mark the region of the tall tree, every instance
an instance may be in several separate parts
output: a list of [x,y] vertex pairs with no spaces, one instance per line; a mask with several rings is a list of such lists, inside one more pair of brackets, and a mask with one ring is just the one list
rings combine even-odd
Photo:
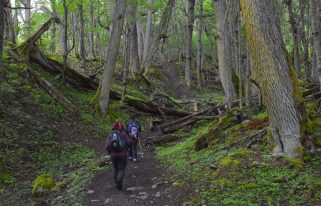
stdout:
[[192,54],[192,39],[194,23],[194,16],[195,0],[188,0],[188,6],[187,19],[188,17],[186,32],[186,41],[185,45],[186,53],[185,74],[185,79],[187,86],[190,86],[191,84],[191,72]]
[[317,67],[312,69],[312,70],[316,70],[315,75],[318,75],[319,82],[321,82],[321,24],[319,20],[320,17],[321,19],[321,11],[320,13],[321,6],[321,2],[320,2],[317,0],[310,0],[310,11],[312,27],[313,43],[314,57],[316,61],[316,65],[314,66]]
[[149,67],[153,57],[157,50],[159,43],[162,38],[166,37],[168,25],[171,18],[172,11],[174,7],[175,1],[176,0],[168,0],[166,7],[163,13],[156,31],[155,30],[155,34],[154,34],[150,44],[150,48],[147,56],[146,57],[145,61],[143,62],[144,74],[147,75]]
[[299,48],[298,29],[298,24],[296,19],[298,19],[295,13],[293,5],[293,0],[286,0],[286,2],[288,9],[289,15],[289,19],[291,26],[291,30],[293,42],[293,64],[297,75],[300,76],[299,57]]
[[142,15],[141,13],[142,7],[140,3],[138,3],[137,12],[136,27],[137,27],[138,49],[138,53],[140,62],[143,62],[143,57],[144,43],[144,36],[142,24]]
[[24,18],[25,22],[25,26],[28,36],[30,35],[30,29],[31,13],[31,0],[24,0],[24,2],[23,3],[26,8],[25,9],[25,16]]
[[[56,51],[56,24],[53,24],[51,30],[51,36],[50,51],[53,53],[57,52]],[[59,16],[57,15],[56,4],[56,0],[50,0],[50,3],[53,16],[55,17]]]
[[89,42],[89,59],[95,59],[95,49],[94,34],[93,30],[95,26],[94,15],[94,6],[92,3],[90,6],[89,17],[90,15],[90,26],[91,28]]
[[110,40],[109,42],[106,61],[104,65],[104,70],[102,79],[100,87],[100,91],[98,91],[99,97],[99,105],[102,116],[107,114],[109,99],[109,97],[110,89],[116,64],[117,58],[118,57],[121,35],[125,18],[126,6],[125,0],[116,0],[116,7],[114,11],[113,23],[112,28]]
[[204,29],[203,10],[203,0],[199,0],[199,10],[198,29],[198,34],[197,53],[197,76],[198,88],[201,89],[202,87],[201,72],[203,68],[203,33]]
[[128,36],[127,38],[128,44],[126,48],[128,49],[128,58],[127,56],[128,62],[128,68],[130,76],[134,77],[138,74],[140,73],[140,63],[138,49],[139,51],[138,44],[137,25],[136,20],[135,11],[137,11],[136,4],[135,0],[132,3],[128,4],[127,24],[128,32]]
[[85,41],[85,34],[84,27],[83,10],[83,4],[78,4],[79,22],[79,37],[80,49],[81,67],[83,69],[85,69],[86,65],[86,58]]
[[295,158],[298,154],[298,148],[302,147],[300,140],[300,128],[299,117],[296,106],[293,83],[290,77],[290,69],[287,60],[285,48],[279,26],[277,24],[275,9],[275,1],[267,0],[241,0],[241,7],[245,25],[245,29],[247,34],[247,40],[254,67],[252,76],[259,88],[263,98],[263,102],[266,106],[269,114],[270,126],[275,145],[274,151],[276,154],[283,153]]
[[229,58],[232,56],[231,51],[231,43],[230,36],[227,31],[229,30],[228,25],[226,21],[226,7],[225,0],[213,0],[216,16],[216,22],[217,34],[216,34],[218,54],[219,66],[219,70],[221,81],[225,94],[225,100],[230,104],[231,100],[236,97],[236,94],[233,81],[232,80],[232,63]]
[[151,39],[152,31],[152,21],[153,11],[151,7],[153,6],[154,2],[154,0],[149,0],[149,8],[147,12],[147,17],[146,30],[144,46],[143,57],[143,61],[146,61],[146,58],[149,52],[150,48]]
[[0,66],[2,66],[3,62],[2,63],[2,58],[4,42],[4,6],[5,0],[0,0]]

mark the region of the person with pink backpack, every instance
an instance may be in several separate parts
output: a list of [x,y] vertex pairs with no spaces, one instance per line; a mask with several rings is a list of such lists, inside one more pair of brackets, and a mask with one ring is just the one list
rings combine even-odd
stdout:
[[137,147],[139,139],[139,134],[141,131],[141,127],[138,121],[137,120],[135,115],[133,114],[127,122],[126,126],[128,135],[131,139],[132,143],[130,148],[129,149],[129,160],[133,161],[133,162],[137,163]]

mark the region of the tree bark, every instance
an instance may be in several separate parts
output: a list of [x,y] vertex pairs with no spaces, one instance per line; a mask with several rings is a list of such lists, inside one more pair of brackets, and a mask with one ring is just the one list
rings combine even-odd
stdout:
[[233,69],[232,67],[232,63],[228,58],[232,57],[231,52],[231,43],[230,36],[226,34],[229,31],[225,16],[226,14],[226,8],[225,1],[223,0],[213,0],[215,6],[216,18],[217,36],[216,34],[217,41],[218,53],[219,67],[219,71],[222,84],[225,94],[225,101],[227,101],[230,108],[230,103],[236,96],[236,94],[233,81],[232,80],[232,73]]
[[296,109],[296,103],[294,97],[294,90],[293,83],[290,77],[290,70],[286,56],[285,48],[279,26],[277,24],[274,1],[268,0],[241,0],[241,8],[244,19],[248,45],[253,61],[254,66],[253,71],[253,79],[258,86],[263,97],[263,101],[267,108],[269,114],[270,126],[275,145],[274,154],[284,153],[295,158],[298,154],[298,148],[303,148],[300,139],[301,135],[300,130],[299,115]]
[[[152,26],[152,19],[153,11],[152,9],[148,9],[147,13],[147,17],[146,30],[144,46],[143,55],[143,62],[145,62],[150,49],[151,38],[152,32],[151,34]],[[152,7],[154,3],[154,0],[149,0],[149,6]]]
[[95,58],[95,49],[94,34],[93,29],[95,28],[94,13],[94,6],[92,3],[90,6],[90,13],[89,11],[90,19],[90,26],[91,28],[89,42],[89,59],[94,60]]
[[3,62],[2,63],[2,58],[4,42],[4,6],[5,0],[0,0],[0,67],[2,66]]
[[188,87],[192,86],[191,85],[191,72],[192,54],[192,38],[194,23],[194,14],[195,0],[188,0],[188,8],[187,19],[188,17],[186,32],[186,45],[185,47],[186,51],[185,74],[185,81]]
[[203,10],[203,0],[199,0],[199,16],[200,16],[198,20],[198,35],[197,54],[197,77],[198,87],[201,91],[202,88],[202,85],[201,72],[203,68],[203,33],[204,29]]
[[286,4],[287,4],[289,15],[289,20],[291,25],[291,29],[293,42],[293,64],[297,75],[299,76],[301,75],[300,71],[299,60],[299,50],[298,31],[298,24],[295,17],[296,17],[293,7],[292,0],[287,0]]
[[312,27],[313,42],[314,56],[315,54],[316,64],[316,70],[314,67],[314,69],[317,73],[319,81],[320,83],[321,81],[321,24],[319,20],[320,16],[321,18],[321,13],[320,9],[321,3],[317,0],[311,0],[309,1],[310,5],[310,11]]
[[128,59],[128,65],[129,75],[132,77],[136,77],[140,72],[140,63],[138,51],[138,40],[136,22],[135,16],[135,12],[137,9],[134,5],[130,4],[128,6],[128,18],[127,22],[128,34],[128,41],[129,45],[128,52],[129,52]]
[[28,36],[30,35],[30,29],[31,13],[31,9],[28,9],[29,8],[31,7],[31,0],[24,0],[24,5],[27,9],[25,9],[25,26]]
[[[51,38],[50,49],[51,53],[55,53],[56,51],[56,25],[54,24],[52,25],[51,34]],[[50,0],[51,7],[52,11],[54,17],[57,17],[56,4],[56,0]]]
[[118,55],[121,37],[124,21],[125,16],[126,6],[125,0],[116,0],[116,7],[115,9],[113,22],[110,41],[109,43],[107,55],[107,59],[104,66],[103,78],[101,82],[99,94],[99,103],[101,114],[106,115],[107,113],[109,100],[109,96],[111,84],[112,81]]
[[80,49],[81,67],[83,69],[85,69],[86,65],[86,57],[85,40],[84,28],[83,11],[83,5],[81,4],[78,5],[79,19],[79,30],[80,28],[79,34],[80,40],[79,38],[80,44]]
[[143,57],[144,43],[144,35],[142,25],[142,18],[141,11],[142,9],[140,3],[137,8],[137,17],[136,22],[137,30],[138,52],[140,62],[143,62]]

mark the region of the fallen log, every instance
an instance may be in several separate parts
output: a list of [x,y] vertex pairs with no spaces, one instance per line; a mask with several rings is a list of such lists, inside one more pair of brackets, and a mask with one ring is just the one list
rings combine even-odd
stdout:
[[167,135],[156,136],[148,137],[145,142],[151,144],[163,144],[172,142],[176,141],[180,139],[180,137],[170,134],[165,134]]
[[34,83],[38,85],[38,87],[45,91],[47,93],[57,101],[62,104],[69,110],[72,112],[76,113],[78,109],[77,108],[72,102],[68,99],[56,88],[50,83],[44,79],[40,77],[30,69],[28,67],[26,70],[30,78]]
[[[80,90],[89,91],[95,91],[98,89],[99,83],[93,79],[81,74],[67,66],[65,73],[64,72],[64,65],[61,63],[51,59],[48,57],[37,47],[36,42],[41,36],[44,33],[49,29],[51,24],[58,21],[55,17],[46,22],[43,26],[20,47],[19,48],[21,52],[20,53],[24,55],[29,63],[33,63],[39,65],[42,69],[51,74],[57,76],[64,74],[65,76],[65,81]],[[124,102],[133,107],[141,111],[149,113],[161,114],[161,112],[167,115],[172,116],[184,117],[191,114],[187,112],[164,107],[160,107],[156,104],[151,102],[147,102],[130,97],[126,97]],[[121,96],[118,92],[112,91],[110,93],[110,98],[114,100],[121,100]]]

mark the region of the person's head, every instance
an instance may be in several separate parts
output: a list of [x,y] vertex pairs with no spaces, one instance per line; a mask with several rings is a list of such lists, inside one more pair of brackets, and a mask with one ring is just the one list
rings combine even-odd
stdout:
[[124,128],[123,125],[122,121],[119,119],[113,124],[112,130],[122,130]]

